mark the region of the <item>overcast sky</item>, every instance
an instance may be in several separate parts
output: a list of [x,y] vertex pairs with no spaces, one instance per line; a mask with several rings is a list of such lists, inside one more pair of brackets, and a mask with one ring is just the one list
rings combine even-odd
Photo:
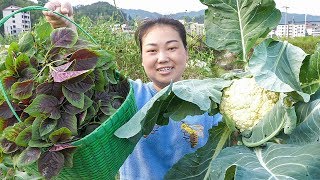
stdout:
[[[117,7],[127,9],[139,9],[146,10],[152,12],[157,12],[163,14],[170,14],[179,12],[192,11],[197,11],[202,9],[206,9],[206,6],[202,4],[199,0],[115,0]],[[284,12],[285,10],[284,6],[290,7],[287,9],[288,13],[297,13],[301,14],[320,15],[320,0],[275,0],[276,4],[277,4],[277,8]],[[80,5],[78,4],[86,5],[91,4],[95,2],[102,1],[108,2],[114,6],[114,0],[77,0],[75,1],[68,1],[75,5]],[[35,1],[37,0],[32,0]]]

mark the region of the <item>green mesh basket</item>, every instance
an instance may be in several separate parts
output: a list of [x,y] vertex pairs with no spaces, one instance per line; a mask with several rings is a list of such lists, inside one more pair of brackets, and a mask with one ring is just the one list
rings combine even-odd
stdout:
[[[73,157],[73,167],[71,168],[64,167],[62,171],[61,171],[56,179],[114,179],[119,169],[131,152],[132,152],[136,144],[126,139],[122,139],[115,136],[114,133],[117,129],[130,120],[137,111],[132,85],[130,83],[130,90],[125,100],[118,110],[102,124],[90,134],[79,140],[72,143],[73,145],[78,146]],[[0,27],[11,17],[17,13],[35,10],[49,11],[49,9],[38,6],[30,6],[25,8],[22,8],[7,16],[0,20]],[[39,175],[37,164],[35,163],[29,166],[23,168],[28,172]],[[82,31],[94,42],[97,43],[92,37],[77,24],[68,18],[58,13],[56,14],[65,18],[73,23]]]
[[[122,139],[115,136],[114,133],[117,129],[127,122],[137,111],[133,89],[130,84],[130,91],[121,107],[107,120],[90,134],[79,140],[72,143],[73,145],[78,146],[73,158],[73,168],[65,168],[62,170],[57,178],[60,179],[114,179],[119,169],[129,154],[133,151],[135,144],[127,139]],[[39,174],[36,164],[31,165],[33,166],[25,167],[25,170],[33,174]]]

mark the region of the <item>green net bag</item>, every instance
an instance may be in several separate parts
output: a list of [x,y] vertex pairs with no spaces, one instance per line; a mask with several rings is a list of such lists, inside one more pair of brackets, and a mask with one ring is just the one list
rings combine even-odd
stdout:
[[[134,93],[131,85],[130,91],[126,99],[119,109],[106,121],[91,133],[80,140],[73,142],[73,145],[77,146],[77,148],[73,158],[73,168],[65,168],[59,173],[58,179],[114,179],[119,169],[129,154],[133,151],[135,144],[126,139],[122,139],[115,136],[114,132],[131,118],[137,111],[135,103]],[[39,173],[36,164],[25,168],[26,171],[33,173]]]
[[[73,156],[73,166],[70,168],[65,166],[55,178],[60,179],[114,179],[119,169],[129,154],[133,151],[135,144],[127,139],[122,139],[115,136],[114,133],[117,129],[127,122],[137,112],[137,108],[135,102],[134,94],[132,86],[127,79],[121,76],[117,77],[126,83],[128,88],[125,92],[127,95],[124,101],[118,109],[96,129],[91,133],[80,139],[71,143],[73,145],[77,147]],[[7,16],[0,20],[0,26],[2,26],[9,18],[18,13],[34,10],[48,11],[48,9],[38,6],[31,6],[24,8],[22,8]],[[30,165],[21,167],[26,171],[32,174],[37,174],[39,175],[37,163],[34,163]],[[2,85],[0,80],[1,92],[5,97],[8,105],[15,116],[19,120],[18,116],[11,104]],[[65,18],[73,23],[93,41],[96,43],[94,39],[84,30],[80,26],[61,14],[57,13],[56,14]]]

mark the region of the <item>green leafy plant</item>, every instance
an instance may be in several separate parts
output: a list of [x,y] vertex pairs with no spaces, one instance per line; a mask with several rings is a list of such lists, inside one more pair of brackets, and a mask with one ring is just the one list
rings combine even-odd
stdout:
[[72,158],[76,148],[71,143],[89,134],[115,112],[121,105],[129,91],[128,81],[116,71],[116,65],[113,57],[107,52],[79,37],[77,33],[67,28],[52,29],[48,23],[39,24],[32,32],[26,32],[19,41],[11,43],[9,47],[2,55],[0,63],[0,70],[3,92],[0,97],[0,120],[1,146],[2,154],[16,159],[14,166],[23,167],[37,162],[40,174],[49,179],[59,174],[63,167],[72,167]]
[[[198,149],[195,153],[189,154],[178,161],[166,175],[167,179],[225,179],[317,179],[320,175],[320,146],[319,142],[320,130],[319,104],[320,96],[320,65],[320,45],[316,46],[313,54],[307,54],[300,48],[289,43],[267,38],[256,46],[257,41],[261,41],[280,21],[281,13],[276,9],[274,0],[232,1],[222,0],[201,0],[202,3],[208,6],[205,16],[206,36],[207,45],[218,50],[226,50],[238,56],[237,60],[243,63],[245,68],[241,70],[234,70],[218,79],[192,80],[187,80],[174,83],[161,91],[136,114],[130,121],[115,132],[116,136],[123,138],[131,138],[143,134],[149,134],[155,124],[166,125],[169,119],[180,121],[188,115],[195,115],[207,112],[212,114],[221,113],[220,104],[228,98],[223,96],[231,96],[238,100],[238,106],[230,101],[226,109],[233,107],[223,114],[223,121],[217,126],[209,130],[210,137],[206,145]],[[259,92],[252,92],[249,88],[238,91],[226,92],[238,79],[253,78],[258,88],[262,95],[256,101],[262,102],[266,101],[264,92],[272,92],[279,95],[272,104],[272,108],[261,116],[255,116],[247,121],[254,121],[254,126],[250,127],[243,124],[243,130],[235,122],[235,117],[227,113],[236,113],[237,107],[251,107],[255,102],[242,98],[242,93],[252,96]],[[260,113],[260,105],[238,115],[243,117],[252,112]]]

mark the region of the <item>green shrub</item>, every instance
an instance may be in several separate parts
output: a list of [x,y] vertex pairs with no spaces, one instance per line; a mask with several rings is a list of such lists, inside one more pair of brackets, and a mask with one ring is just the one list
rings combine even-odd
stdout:
[[316,44],[320,42],[320,37],[307,36],[305,37],[300,37],[290,38],[286,39],[288,42],[294,45],[299,47],[305,51],[306,53],[311,54],[314,52],[314,48],[316,47]]

